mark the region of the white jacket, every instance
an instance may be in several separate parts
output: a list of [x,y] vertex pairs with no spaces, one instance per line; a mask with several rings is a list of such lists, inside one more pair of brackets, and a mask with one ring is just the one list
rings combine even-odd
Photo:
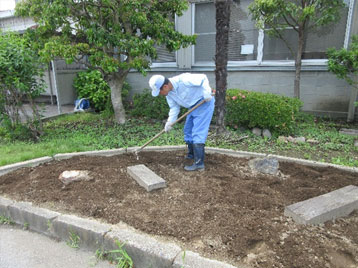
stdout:
[[204,74],[198,74],[184,73],[174,77],[168,79],[173,86],[173,88],[166,97],[170,109],[169,113],[168,122],[172,123],[177,120],[178,115],[180,111],[180,107],[190,108],[200,100],[208,98],[211,96],[212,92],[207,76]]

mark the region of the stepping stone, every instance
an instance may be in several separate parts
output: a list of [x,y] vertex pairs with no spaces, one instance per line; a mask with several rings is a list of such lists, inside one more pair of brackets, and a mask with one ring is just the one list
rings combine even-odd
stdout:
[[350,185],[339,189],[304,201],[296,203],[286,207],[284,213],[285,217],[286,216],[292,217],[294,221],[300,224],[320,224],[341,217],[347,216],[353,211],[358,209],[358,187],[356,186]]
[[165,180],[160,177],[151,170],[141,163],[140,165],[131,166],[127,167],[127,171],[130,176],[149,192],[153,190],[162,188],[166,187],[166,183]]

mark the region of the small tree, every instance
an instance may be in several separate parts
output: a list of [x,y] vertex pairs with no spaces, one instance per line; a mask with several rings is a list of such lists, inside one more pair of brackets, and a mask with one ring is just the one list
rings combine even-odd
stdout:
[[[32,138],[38,138],[42,132],[42,124],[40,118],[40,114],[34,100],[40,93],[44,91],[44,83],[42,79],[43,73],[43,69],[37,53],[29,44],[28,40],[24,37],[22,37],[15,33],[0,33],[0,119],[0,123],[8,129],[8,131],[13,132],[21,127],[20,111],[24,117]],[[23,106],[24,101],[28,101],[33,113],[29,116]],[[26,133],[19,133],[20,136]]]
[[[273,37],[279,38],[284,41],[284,42],[294,56],[295,60],[294,98],[300,98],[300,81],[303,49],[305,45],[307,33],[318,29],[322,26],[337,22],[340,18],[340,11],[345,5],[343,0],[295,0],[291,1],[283,0],[255,0],[249,7],[249,9],[253,19],[257,21],[257,27],[260,29],[264,29],[267,34]],[[283,31],[289,28],[293,29],[298,37],[297,51],[293,50],[292,45],[284,36]]]
[[218,132],[223,132],[225,129],[225,101],[227,85],[227,72],[228,50],[229,33],[230,15],[230,8],[233,0],[215,0],[216,14],[216,48],[215,63],[216,67],[215,71],[216,83],[216,124],[218,128]]
[[358,85],[358,35],[354,35],[349,49],[344,49],[337,50],[332,48],[327,51],[329,61],[328,62],[328,70],[334,73],[338,78],[346,80],[352,87],[352,91],[351,98],[349,106],[348,116],[347,121],[354,121],[354,113],[355,105],[358,105],[355,101],[357,97]]
[[34,18],[38,26],[36,30],[37,40],[43,40],[42,55],[49,60],[57,56],[64,57],[68,63],[79,59],[79,55],[88,56],[88,63],[92,69],[97,69],[101,71],[111,90],[111,99],[115,114],[115,118],[118,123],[124,123],[126,119],[121,93],[124,82],[130,69],[136,69],[144,74],[150,65],[150,58],[157,58],[157,53],[155,45],[164,46],[171,52],[194,43],[195,37],[187,36],[175,31],[173,19],[175,14],[180,15],[187,7],[187,0],[82,0],[78,1],[72,0],[25,0],[16,6],[17,14]]

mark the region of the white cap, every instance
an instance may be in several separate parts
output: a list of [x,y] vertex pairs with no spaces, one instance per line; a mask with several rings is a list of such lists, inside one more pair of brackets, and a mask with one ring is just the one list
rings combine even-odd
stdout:
[[150,78],[149,83],[149,85],[152,90],[152,96],[155,97],[159,95],[160,88],[162,87],[164,83],[165,77],[161,75],[154,75]]

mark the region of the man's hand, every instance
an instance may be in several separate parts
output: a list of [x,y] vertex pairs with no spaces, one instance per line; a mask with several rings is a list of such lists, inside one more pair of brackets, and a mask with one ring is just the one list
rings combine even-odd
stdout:
[[172,126],[171,122],[166,122],[165,126],[164,130],[165,128],[165,132],[169,132],[172,128]]

